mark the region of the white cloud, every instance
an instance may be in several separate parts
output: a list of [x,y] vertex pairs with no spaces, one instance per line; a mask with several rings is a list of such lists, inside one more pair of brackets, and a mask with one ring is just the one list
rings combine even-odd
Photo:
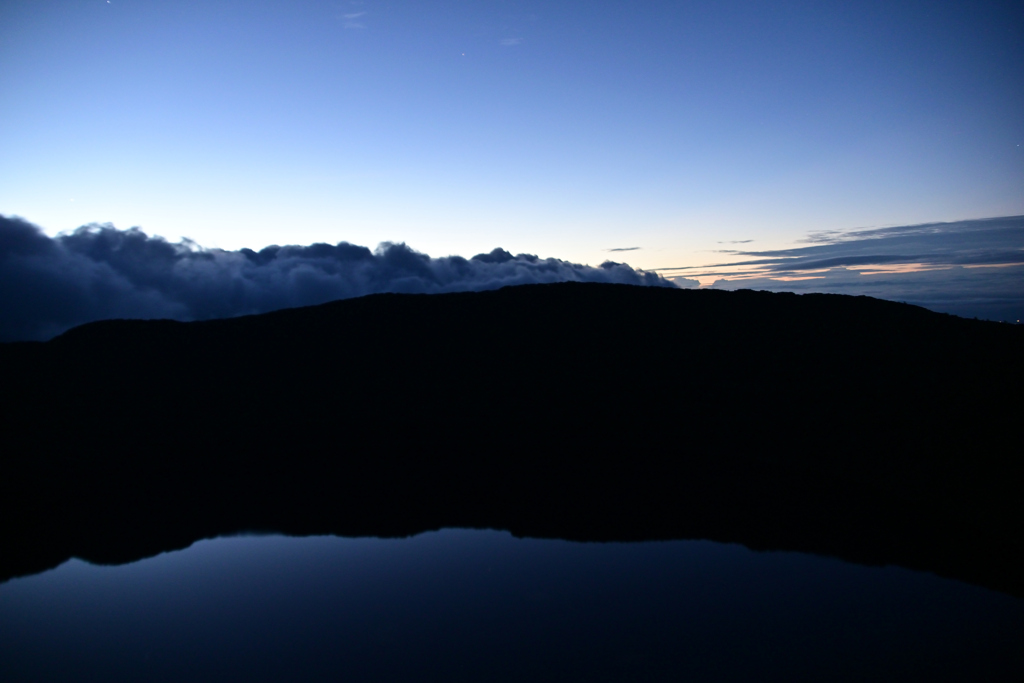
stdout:
[[433,293],[488,290],[510,285],[571,281],[602,282],[671,287],[672,283],[659,276],[609,261],[594,267],[526,254],[513,255],[500,249],[468,259],[455,256],[432,258],[401,244],[382,243],[376,251],[348,243],[269,247],[260,251],[204,249],[189,241],[173,244],[135,229],[120,232],[109,225],[91,225],[52,239],[22,219],[0,216],[0,302],[0,341],[46,338],[79,323],[113,317],[195,320],[249,314],[381,292]]

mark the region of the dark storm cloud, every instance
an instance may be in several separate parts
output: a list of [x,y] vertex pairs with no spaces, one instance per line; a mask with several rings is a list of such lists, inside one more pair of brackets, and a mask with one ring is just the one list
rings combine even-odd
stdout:
[[662,277],[609,261],[596,268],[527,254],[515,255],[500,249],[468,259],[456,256],[432,258],[402,244],[382,243],[376,251],[347,243],[268,247],[259,251],[204,249],[188,240],[175,244],[135,229],[120,231],[109,225],[89,225],[55,238],[46,237],[37,227],[21,219],[0,217],[0,340],[46,339],[80,323],[107,318],[166,318],[193,320],[243,315],[381,292],[428,293],[487,290],[509,285],[566,281],[587,281],[659,286],[674,286]]

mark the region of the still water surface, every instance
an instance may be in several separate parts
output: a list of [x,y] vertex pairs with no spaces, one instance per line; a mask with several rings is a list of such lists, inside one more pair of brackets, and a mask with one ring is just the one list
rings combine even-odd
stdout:
[[1024,672],[1024,600],[926,574],[895,568],[869,568],[796,553],[756,553],[739,546],[700,541],[594,544],[518,538],[497,531],[443,530],[405,539],[257,536],[218,538],[127,565],[108,567],[72,560],[49,572],[0,584],[0,681],[60,681],[343,680],[347,681],[652,680],[834,680],[1022,680]]

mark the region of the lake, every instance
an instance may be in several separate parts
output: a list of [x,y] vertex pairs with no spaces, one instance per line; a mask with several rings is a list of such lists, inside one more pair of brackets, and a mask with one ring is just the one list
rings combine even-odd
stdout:
[[936,576],[893,567],[867,567],[791,552],[754,552],[741,546],[701,541],[590,543],[518,538],[499,531],[448,529],[400,539],[252,535],[216,538],[126,565],[99,567],[74,559],[52,570],[0,584],[0,681],[72,681],[331,680],[360,681],[644,680],[737,681],[1022,680],[1024,676],[1024,600]]

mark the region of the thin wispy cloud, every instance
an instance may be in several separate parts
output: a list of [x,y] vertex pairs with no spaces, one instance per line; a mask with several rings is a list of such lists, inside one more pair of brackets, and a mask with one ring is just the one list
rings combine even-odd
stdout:
[[758,257],[760,263],[770,270],[801,270],[840,265],[861,265],[873,263],[924,263],[938,265],[1024,264],[1024,216],[1005,217],[868,229],[845,232],[833,231],[811,233],[805,242],[815,245],[781,250],[757,251],[736,250],[725,252],[743,256]]
[[521,38],[507,38],[501,40],[500,44],[504,46],[515,46],[521,44],[524,40]]
[[641,249],[641,247],[627,247],[625,248],[613,248],[603,250],[609,252],[625,252],[637,250]]
[[771,290],[862,294],[914,303],[936,310],[1001,320],[1024,319],[1024,215],[842,231],[816,231],[801,242],[810,245],[778,250],[724,250],[718,251],[740,259],[699,266],[655,269],[668,277],[684,275],[726,289],[746,288]]
[[344,13],[338,16],[344,21],[343,27],[346,29],[365,29],[366,27],[364,23],[356,20],[367,15],[367,11],[359,11],[357,12],[352,12]]

